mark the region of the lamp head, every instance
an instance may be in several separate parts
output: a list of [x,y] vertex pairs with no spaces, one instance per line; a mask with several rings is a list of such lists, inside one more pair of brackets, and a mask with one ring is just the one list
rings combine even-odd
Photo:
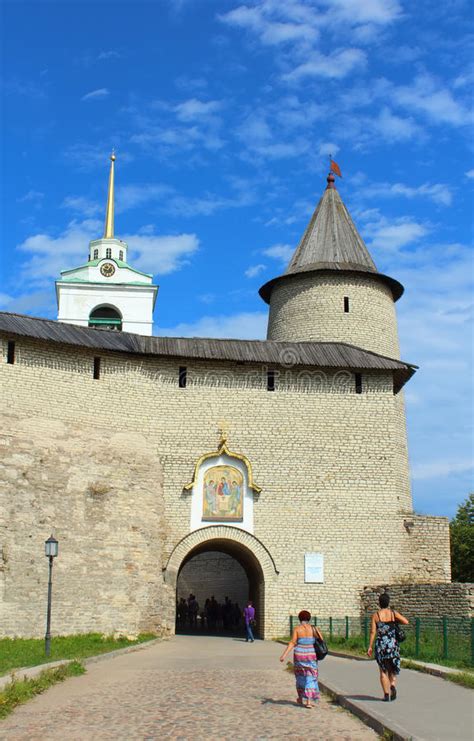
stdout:
[[56,557],[58,554],[58,541],[51,535],[45,542],[45,555],[48,557]]

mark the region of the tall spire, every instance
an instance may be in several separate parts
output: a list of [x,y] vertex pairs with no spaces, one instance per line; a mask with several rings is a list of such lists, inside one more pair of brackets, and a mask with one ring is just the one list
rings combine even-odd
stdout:
[[114,238],[114,164],[116,157],[113,150],[110,158],[111,162],[108,193],[106,214],[104,234],[104,239],[109,239]]

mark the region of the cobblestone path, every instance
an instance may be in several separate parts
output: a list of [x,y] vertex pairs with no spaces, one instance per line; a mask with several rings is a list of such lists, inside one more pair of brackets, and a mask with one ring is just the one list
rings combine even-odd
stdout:
[[18,709],[0,725],[0,738],[9,741],[49,739],[65,741],[93,740],[174,739],[184,741],[265,741],[269,739],[319,739],[326,741],[368,741],[379,737],[355,718],[323,697],[316,708],[309,710],[295,705],[294,679],[277,660],[283,647],[271,642],[246,643],[236,639],[178,636],[171,640],[128,654],[91,664],[84,676],[70,679]]

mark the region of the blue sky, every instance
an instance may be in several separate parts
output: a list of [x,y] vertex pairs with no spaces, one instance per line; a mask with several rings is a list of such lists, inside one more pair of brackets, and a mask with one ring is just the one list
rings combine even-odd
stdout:
[[468,1],[344,0],[194,0],[143,2],[7,2],[3,4],[2,120],[4,129],[1,309],[55,318],[54,280],[62,269],[80,264],[87,255],[89,239],[102,236],[110,149],[116,147],[116,234],[129,242],[132,264],[153,274],[160,287],[155,316],[157,334],[265,337],[267,309],[256,292],[260,284],[282,272],[324,188],[330,151],[344,173],[337,185],[380,271],[399,279],[407,289],[398,305],[402,358],[421,366],[406,392],[415,510],[450,516],[472,488],[472,192],[474,169],[469,105],[473,82],[472,15]]

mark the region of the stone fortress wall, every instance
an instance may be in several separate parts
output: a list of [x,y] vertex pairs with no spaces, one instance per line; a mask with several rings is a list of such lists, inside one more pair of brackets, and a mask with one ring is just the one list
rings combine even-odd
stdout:
[[[320,615],[359,614],[361,590],[368,584],[390,583],[402,578],[424,582],[449,582],[448,523],[444,518],[414,519],[411,502],[402,393],[394,396],[390,372],[364,373],[362,393],[356,395],[353,383],[341,384],[327,373],[326,384],[304,389],[298,386],[295,369],[285,369],[285,382],[272,393],[257,379],[265,377],[264,368],[247,364],[189,361],[187,389],[178,388],[178,369],[184,360],[101,353],[101,378],[93,380],[93,351],[28,339],[17,340],[15,365],[6,364],[6,336],[0,366],[4,417],[1,427],[4,480],[0,503],[2,559],[0,563],[1,629],[4,634],[42,635],[48,564],[41,550],[52,529],[60,542],[60,555],[55,564],[53,631],[66,632],[93,630],[137,632],[141,630],[173,631],[175,595],[162,573],[177,543],[190,533],[190,497],[182,489],[191,479],[196,459],[217,448],[218,429],[223,420],[229,425],[229,449],[247,456],[262,492],[254,504],[254,536],[271,555],[276,576],[265,584],[264,636],[269,637],[285,633],[288,616],[305,607]],[[304,553],[324,553],[325,583],[308,585],[304,580]],[[420,542],[425,549],[426,561],[420,560]]]
[[461,617],[465,618],[474,617],[474,583],[456,583],[440,584],[424,583],[402,584],[393,583],[366,588],[362,594],[362,603],[363,609],[371,613],[379,610],[378,598],[381,593],[387,591],[390,595],[393,608],[405,615],[410,619],[429,616],[438,617]]
[[[160,461],[148,441],[140,432],[108,429],[91,421],[60,414],[55,399],[56,387],[44,378],[37,384],[27,384],[30,401],[37,393],[40,385],[44,387],[43,412],[35,403],[27,414],[14,403],[1,415],[0,454],[1,485],[0,496],[0,620],[2,635],[39,636],[44,634],[48,562],[44,554],[44,541],[53,531],[59,542],[59,554],[53,565],[53,633],[88,632],[120,633],[133,635],[150,630],[167,631],[172,619],[174,594],[164,585],[160,567],[166,530]],[[58,389],[57,400],[66,403],[66,395]],[[74,395],[74,383],[69,385],[70,396]]]
[[[400,358],[395,306],[390,289],[374,277],[358,275],[344,275],[309,272],[286,276],[273,287],[271,297],[267,338],[273,340],[335,342],[345,342],[393,358]],[[344,313],[344,297],[349,297],[349,311]]]

